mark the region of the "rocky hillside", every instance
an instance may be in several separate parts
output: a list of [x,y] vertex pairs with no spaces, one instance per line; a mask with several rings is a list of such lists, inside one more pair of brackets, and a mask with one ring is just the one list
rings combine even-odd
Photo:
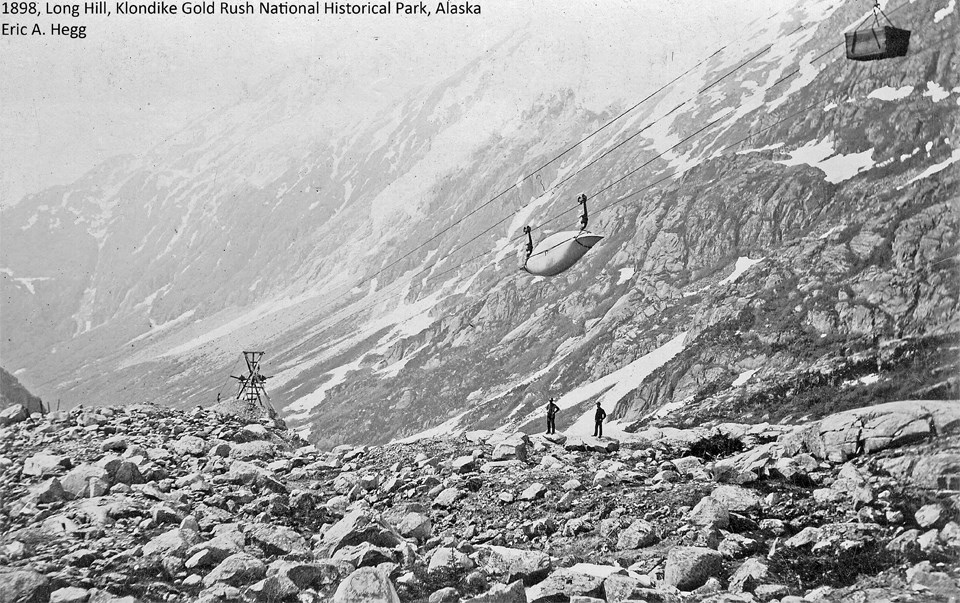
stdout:
[[0,602],[270,601],[509,603],[658,601],[738,602],[949,601],[960,595],[960,497],[960,409],[955,403],[906,401],[841,413],[801,425],[732,424],[686,430],[652,428],[621,440],[566,434],[544,436],[476,431],[404,444],[319,451],[272,419],[254,422],[200,408],[185,412],[145,404],[17,416],[0,429]]
[[[900,59],[861,64],[843,59],[842,32],[864,17],[862,3],[817,0],[745,25],[727,49],[670,73],[681,77],[596,136],[549,164],[549,160],[657,89],[624,85],[589,88],[580,75],[604,70],[604,57],[562,52],[565,63],[546,66],[537,31],[520,32],[458,72],[355,122],[322,132],[314,109],[332,101],[321,77],[279,76],[239,105],[200,120],[146,156],[109,162],[70,186],[49,189],[5,210],[0,225],[4,262],[0,269],[0,353],[32,391],[70,407],[149,401],[187,408],[230,394],[241,349],[264,350],[272,402],[290,426],[318,446],[383,443],[429,434],[479,429],[537,431],[540,406],[549,395],[560,396],[560,427],[578,426],[598,400],[612,413],[618,433],[653,425],[809,420],[837,410],[899,399],[957,399],[960,290],[957,262],[960,69],[955,4],[926,0],[887,6],[892,20],[915,31],[909,55]],[[536,279],[517,270],[523,225],[532,224],[537,238],[576,225],[578,194],[590,195],[591,228],[607,236],[573,269],[553,279]]]
[[44,404],[41,399],[31,394],[20,382],[16,377],[0,367],[0,410],[17,405],[22,406],[28,413],[39,412],[46,412],[47,408]]

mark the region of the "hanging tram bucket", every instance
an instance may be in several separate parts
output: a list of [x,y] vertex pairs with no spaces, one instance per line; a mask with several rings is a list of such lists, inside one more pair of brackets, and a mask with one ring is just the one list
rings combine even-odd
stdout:
[[589,251],[603,236],[586,231],[563,231],[552,234],[539,242],[525,262],[522,268],[528,273],[538,276],[554,276],[563,272],[571,267]]
[[864,61],[878,60],[903,56],[907,54],[911,31],[889,26],[886,26],[859,30],[845,33],[846,45],[846,57],[851,60]]

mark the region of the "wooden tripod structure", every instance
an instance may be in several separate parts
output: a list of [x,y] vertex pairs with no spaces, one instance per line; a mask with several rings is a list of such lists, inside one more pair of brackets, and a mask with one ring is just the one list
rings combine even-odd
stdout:
[[272,406],[269,402],[269,397],[266,392],[265,383],[269,376],[261,375],[260,361],[264,354],[264,351],[244,351],[243,353],[248,371],[247,375],[235,376],[230,376],[240,382],[236,399],[242,399],[252,405],[254,403],[267,410],[273,412]]

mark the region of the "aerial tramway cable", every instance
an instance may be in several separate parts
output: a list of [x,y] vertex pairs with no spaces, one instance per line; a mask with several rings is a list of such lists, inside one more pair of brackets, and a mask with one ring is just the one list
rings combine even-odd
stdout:
[[[420,244],[389,264],[381,268],[371,276],[358,279],[351,289],[370,282],[391,267],[397,264],[493,202],[514,189],[522,182],[533,176],[620,119],[669,86],[727,48],[728,44],[713,53],[686,71],[563,151],[487,201],[445,227]],[[648,129],[709,89],[768,51],[772,44],[697,92],[694,96],[675,107],[643,128]],[[594,213],[603,211],[665,181],[686,173],[692,168],[672,173],[656,181],[629,193],[598,209]],[[519,209],[507,215],[450,251],[448,257],[462,250],[481,237],[487,234],[519,213]],[[822,101],[814,103],[740,139],[736,142],[719,149],[725,151],[795,116],[805,112]],[[614,183],[618,184],[628,177],[716,123],[719,119],[703,127],[666,151],[658,154]],[[439,277],[447,274],[496,251],[487,250],[473,256],[433,276]],[[595,160],[577,170],[569,176],[545,189],[544,194],[568,181],[571,177],[596,164]],[[341,321],[383,302],[382,298],[355,309],[337,321]],[[793,77],[801,71],[799,67],[768,86],[767,91]],[[554,215],[531,229],[540,229],[569,212],[572,208]],[[413,274],[412,280],[435,269],[443,260],[439,260]],[[810,61],[815,62],[844,44],[840,42]],[[604,153],[603,158],[622,146],[627,141],[622,141]],[[595,197],[610,189],[610,184],[589,197]],[[400,282],[396,281],[383,288],[381,294]],[[511,240],[523,239],[526,234],[521,234]],[[768,20],[786,11],[781,11],[767,18]],[[792,34],[805,26],[801,25],[794,29]],[[902,5],[889,12],[892,14],[900,9]],[[635,132],[628,140],[637,137]]]
[[[736,147],[752,137],[767,131],[782,123],[808,111],[824,102],[827,97],[821,97],[814,102],[781,118],[762,129],[751,133],[723,147],[718,151],[723,152]],[[628,193],[592,212],[596,214],[650,189],[666,181],[683,175],[698,166],[692,166],[681,171],[668,174],[655,181]],[[438,278],[457,270],[483,257],[496,252],[496,250],[486,250],[432,276]],[[375,306],[382,302],[382,298],[373,301],[358,308],[341,318],[339,322]],[[439,260],[411,276],[411,281],[433,270],[443,260]],[[551,217],[537,226],[536,228],[540,228],[558,219],[572,210],[566,210]],[[512,240],[523,239],[527,234],[522,234]],[[381,293],[392,287],[395,283],[390,284]],[[520,276],[519,272],[510,274],[514,277]],[[469,242],[461,246],[457,250],[463,249]],[[470,241],[479,238],[479,234]]]
[[[552,158],[520,178],[514,183],[491,198],[465,214],[379,270],[371,276],[359,281],[357,286],[373,279],[427,245],[481,210],[518,187],[519,184],[539,174],[543,170],[630,113],[655,96],[697,68],[716,56],[731,45],[728,43],[701,60],[616,116],[563,150]],[[594,164],[595,160],[589,164],[582,167],[563,180],[548,187],[544,187],[540,196],[557,187]],[[724,79],[743,66],[745,62],[701,90],[690,100]],[[601,158],[620,147],[627,141],[623,141],[615,147],[604,153]],[[785,9],[768,16],[767,21],[789,10]],[[751,61],[771,48],[772,44],[747,61]],[[686,103],[682,103],[673,109],[678,109]],[[803,27],[799,26],[791,34]],[[649,127],[657,122],[652,122]]]

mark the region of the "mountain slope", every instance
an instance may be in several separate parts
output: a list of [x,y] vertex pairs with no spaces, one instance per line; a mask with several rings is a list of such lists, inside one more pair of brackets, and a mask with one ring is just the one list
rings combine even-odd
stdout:
[[[303,80],[280,80],[262,95],[195,124],[144,157],[104,166],[74,184],[32,197],[3,214],[2,324],[4,358],[16,358],[32,388],[72,405],[146,399],[186,406],[213,402],[244,348],[266,349],[272,402],[301,433],[324,442],[378,442],[413,436],[425,429],[460,430],[475,426],[539,429],[538,407],[549,394],[561,395],[561,426],[575,425],[598,398],[625,429],[661,407],[666,421],[720,419],[748,408],[754,419],[790,415],[796,391],[827,399],[844,390],[850,404],[884,398],[882,389],[908,371],[917,383],[896,389],[904,397],[956,397],[957,273],[957,93],[956,16],[934,2],[901,3],[886,12],[917,31],[910,54],[903,59],[863,64],[842,59],[842,30],[863,18],[857,6],[823,0],[750,25],[739,43],[706,59],[663,91],[550,164],[560,151],[601,127],[637,101],[624,91],[580,90],[572,74],[537,74],[542,85],[524,88],[504,66],[537,64],[538,43],[519,34],[440,83],[332,133],[316,123],[314,106],[324,107],[323,90]],[[591,227],[607,237],[573,269],[553,279],[536,279],[517,271],[522,226],[535,224],[537,238],[577,224],[575,196],[590,195]],[[933,362],[917,362],[915,350],[929,349]]]

